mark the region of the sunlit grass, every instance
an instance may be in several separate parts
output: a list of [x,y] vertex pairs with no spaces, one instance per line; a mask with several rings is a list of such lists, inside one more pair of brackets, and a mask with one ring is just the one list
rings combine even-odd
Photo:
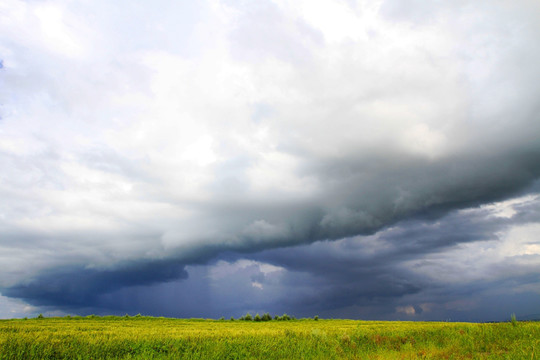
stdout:
[[526,322],[487,324],[425,322],[388,322],[341,320],[302,320],[257,322],[245,321],[149,318],[98,317],[88,318],[72,317],[23,320],[0,320],[0,359],[7,359],[180,359],[408,359],[481,359],[485,358],[516,359],[540,359],[540,323]]

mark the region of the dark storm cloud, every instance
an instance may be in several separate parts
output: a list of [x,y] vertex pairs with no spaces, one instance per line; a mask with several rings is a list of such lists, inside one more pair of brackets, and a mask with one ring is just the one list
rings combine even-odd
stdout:
[[23,299],[29,303],[35,305],[54,306],[64,308],[82,308],[96,306],[100,295],[113,291],[120,287],[146,285],[180,279],[186,279],[188,275],[183,265],[173,261],[158,261],[145,263],[136,262],[114,269],[98,269],[75,267],[65,267],[43,272],[29,281],[7,288],[2,289],[2,294],[6,296]]
[[[493,216],[493,211],[485,208],[469,211],[458,211],[438,219],[408,220],[372,236],[360,236],[331,242],[327,241],[286,249],[267,250],[250,257],[256,260],[273,264],[289,270],[284,281],[290,289],[305,287],[312,290],[305,293],[297,292],[296,296],[287,296],[283,300],[296,313],[307,316],[311,313],[321,313],[330,316],[344,316],[368,318],[388,318],[402,302],[407,304],[406,299],[412,299],[417,314],[422,313],[421,304],[434,303],[441,307],[448,302],[461,300],[469,296],[479,297],[478,304],[488,302],[490,293],[504,288],[508,296],[526,286],[536,287],[540,282],[538,275],[538,266],[529,266],[522,262],[528,255],[502,261],[483,274],[480,280],[475,280],[470,271],[459,264],[459,254],[455,256],[455,266],[444,267],[436,260],[439,255],[442,259],[463,244],[486,243],[488,248],[499,246],[501,233],[515,225],[529,223],[531,219],[521,216],[539,208],[538,200],[524,207],[516,206],[517,213],[511,218]],[[453,312],[451,318],[477,321],[488,317],[473,313],[479,304]],[[500,309],[498,314],[493,310],[497,307],[490,304],[490,319],[500,319],[508,315]],[[438,319],[445,312],[439,308],[438,312],[423,313],[423,319]],[[445,273],[460,279],[459,283],[449,284],[436,280],[444,278]],[[529,291],[527,298],[529,313],[534,307],[534,301],[539,295]],[[415,268],[425,266],[428,272],[415,271]],[[509,308],[513,304],[507,303],[504,308]]]
[[[535,219],[521,216],[540,209],[538,197],[532,200],[520,201],[511,208],[517,212],[510,217],[502,216],[500,205],[456,211],[436,219],[415,219],[403,221],[374,235],[353,237],[334,241],[321,241],[310,244],[250,253],[231,253],[219,255],[225,264],[213,262],[188,269],[189,279],[160,284],[101,289],[101,294],[84,303],[87,313],[105,311],[120,313],[126,312],[185,317],[204,317],[239,316],[248,311],[254,312],[290,313],[299,316],[347,317],[369,319],[405,319],[478,321],[493,320],[504,320],[513,312],[524,317],[537,312],[538,294],[533,290],[539,286],[537,255],[511,255],[499,259],[496,252],[487,259],[480,254],[498,248],[512,246],[521,251],[528,241],[513,245],[513,240],[505,240],[503,234],[511,227],[537,223]],[[249,258],[255,263],[239,266],[236,260]],[[260,264],[270,264],[278,268],[264,271]],[[470,267],[467,262],[477,263],[478,268]]]
[[239,245],[225,245],[222,249],[256,251],[277,245],[293,245],[327,239],[337,239],[349,236],[372,234],[399,221],[409,218],[421,218],[434,219],[439,218],[451,211],[502,200],[528,191],[540,174],[540,149],[514,150],[503,154],[494,149],[492,154],[469,154],[435,161],[405,157],[393,152],[381,153],[370,158],[344,161],[338,159],[330,162],[318,161],[317,168],[306,169],[303,175],[315,178],[324,186],[319,197],[303,204],[284,201],[280,203],[269,198],[266,204],[242,203],[215,203],[205,210],[232,223],[239,221],[252,224],[248,231],[230,235],[239,237]]
[[[537,202],[519,198],[539,193],[540,159],[538,7],[534,2],[505,3],[469,2],[423,4],[418,1],[355,4],[354,11],[341,3],[319,3],[306,7],[299,3],[218,1],[196,7],[166,3],[148,9],[138,6],[56,4],[53,0],[44,5],[12,2],[0,20],[2,68],[0,147],[0,293],[56,309],[141,309],[156,314],[164,307],[168,315],[203,315],[252,310],[293,311],[300,315],[313,312],[354,315],[354,310],[383,317],[417,314],[434,317],[472,305],[462,301],[468,292],[482,288],[477,300],[514,281],[513,290],[527,293],[536,276],[537,242],[529,238],[540,218]],[[517,198],[507,216],[493,216],[488,204]],[[97,13],[110,14],[94,26],[86,16]],[[118,23],[114,14],[132,14],[123,18]]]
[[[508,160],[496,156],[472,160],[452,161],[430,167],[396,160],[395,169],[384,166],[381,175],[369,170],[370,181],[360,180],[365,173],[362,167],[334,165],[333,171],[321,172],[324,176],[333,177],[337,183],[332,199],[326,201],[341,205],[337,211],[297,207],[282,208],[272,205],[244,209],[242,205],[228,208],[228,213],[222,216],[258,219],[264,218],[271,222],[286,218],[287,226],[277,229],[265,223],[257,223],[240,237],[238,243],[195,246],[164,262],[136,263],[105,271],[77,267],[68,269],[62,268],[43,273],[29,282],[2,289],[2,295],[24,299],[31,304],[64,307],[98,307],[104,304],[101,295],[113,292],[118,289],[169,281],[188,276],[181,263],[203,263],[225,251],[241,252],[235,258],[243,256],[282,267],[292,273],[283,280],[287,289],[307,288],[307,291],[294,291],[296,295],[280,300],[280,305],[266,304],[267,308],[292,311],[302,316],[312,313],[326,313],[352,306],[378,306],[381,315],[386,310],[392,312],[398,298],[427,291],[438,285],[402,266],[405,262],[421,259],[424,255],[440,252],[462,243],[497,240],[497,232],[511,225],[538,220],[533,216],[539,209],[534,205],[524,205],[512,219],[487,218],[485,213],[461,214],[455,210],[503,199],[509,196],[532,191],[523,186],[530,184],[537,175],[539,162],[533,157],[512,157]],[[188,312],[170,311],[168,314],[204,316],[193,308]],[[343,238],[347,236],[357,236],[333,242],[316,240]],[[235,308],[227,304],[221,304],[218,309]],[[106,306],[114,308],[114,302],[110,298]],[[364,188],[360,191],[355,188],[357,183]],[[285,247],[272,250],[264,250],[277,246]],[[303,242],[311,245],[294,246]],[[158,310],[149,306],[149,312]],[[263,279],[254,277],[254,281]]]
[[[286,312],[301,316],[311,316],[316,313],[328,317],[348,317],[370,319],[405,319],[410,318],[430,320],[448,319],[472,321],[491,320],[505,320],[509,313],[518,311],[523,316],[533,313],[538,295],[531,291],[538,284],[537,267],[527,269],[519,258],[504,261],[497,265],[499,274],[491,278],[495,272],[492,268],[478,280],[471,276],[470,271],[459,264],[459,255],[450,255],[449,260],[456,263],[452,268],[438,267],[440,259],[429,259],[429,255],[444,257],[461,244],[486,243],[495,248],[501,240],[499,234],[513,225],[528,223],[518,215],[527,212],[532,208],[538,208],[537,200],[527,206],[528,210],[520,210],[511,218],[493,216],[493,210],[483,208],[471,211],[456,212],[435,221],[425,220],[413,220],[402,222],[391,228],[372,236],[362,236],[335,241],[325,241],[283,249],[269,250],[254,254],[230,254],[222,258],[232,262],[246,256],[261,263],[270,263],[286,270],[277,272],[278,276],[261,272],[256,265],[245,267],[238,273],[226,275],[227,271],[220,269],[224,277],[219,279],[213,292],[208,289],[208,276],[200,273],[185,282],[156,287],[151,290],[135,292],[128,289],[117,291],[116,300],[121,299],[125,309],[144,309],[147,313],[164,314],[171,316],[239,316],[247,311],[280,313]],[[445,272],[461,279],[459,283],[447,284],[436,279]],[[432,266],[428,273],[414,271],[416,266]],[[264,289],[255,289],[249,284],[256,280]],[[414,314],[399,312],[409,307],[413,306]],[[504,297],[497,294],[499,289],[504,289]],[[199,307],[193,304],[195,298],[199,304],[205,304]],[[182,296],[189,289],[190,298]],[[151,306],[159,297],[158,306]],[[516,304],[524,305],[516,310]],[[208,270],[216,265],[207,265]],[[522,287],[533,286],[528,290]]]

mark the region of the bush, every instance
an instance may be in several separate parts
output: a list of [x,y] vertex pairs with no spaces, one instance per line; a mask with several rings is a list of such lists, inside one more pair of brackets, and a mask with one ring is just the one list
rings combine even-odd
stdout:
[[235,321],[235,318],[232,316],[231,315],[230,321]]
[[268,321],[272,320],[272,318],[270,314],[269,313],[265,313],[262,317],[262,321]]
[[262,320],[259,314],[257,313],[254,318],[254,321],[260,322]]
[[244,314],[244,318],[243,316],[240,320],[248,321],[252,321],[253,319],[250,313],[248,312],[245,316]]
[[318,321],[319,320],[319,316],[317,315],[315,315],[313,319],[313,320]]
[[44,317],[42,313],[40,313],[37,317],[37,319],[43,319]]
[[516,317],[515,313],[511,314],[511,320],[512,326],[516,327],[518,323]]

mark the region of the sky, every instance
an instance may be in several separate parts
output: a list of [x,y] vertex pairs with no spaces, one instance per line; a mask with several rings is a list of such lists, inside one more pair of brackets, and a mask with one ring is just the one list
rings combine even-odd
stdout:
[[420,1],[416,0],[310,1],[257,0],[143,1],[0,0],[0,318],[128,313],[158,316],[218,318],[268,312],[306,317],[399,320],[502,321],[515,312],[518,319],[540,318],[540,5],[536,0]]

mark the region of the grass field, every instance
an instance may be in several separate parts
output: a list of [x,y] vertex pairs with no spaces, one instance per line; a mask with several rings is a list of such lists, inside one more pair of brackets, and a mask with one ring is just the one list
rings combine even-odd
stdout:
[[137,317],[72,317],[0,321],[0,359],[344,359],[502,359],[540,359],[540,322],[530,322],[482,324],[434,322],[386,322],[343,320],[314,320],[270,321],[266,322],[218,320],[176,319]]

